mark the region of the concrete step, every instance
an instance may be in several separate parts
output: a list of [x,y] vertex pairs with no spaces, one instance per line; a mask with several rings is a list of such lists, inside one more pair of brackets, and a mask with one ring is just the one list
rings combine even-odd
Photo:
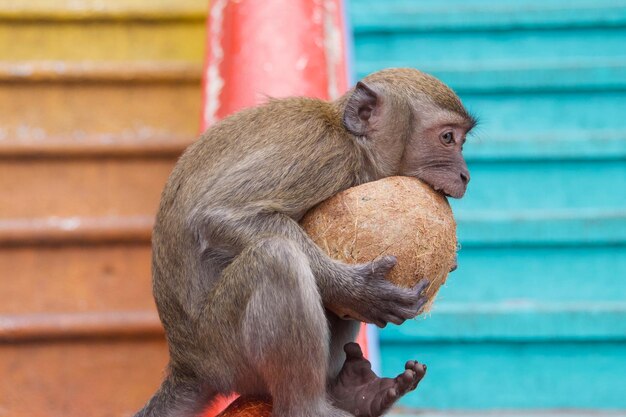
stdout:
[[85,339],[77,338],[66,340],[60,339],[41,342],[24,342],[0,343],[0,373],[11,377],[0,379],[0,406],[7,416],[50,417],[92,417],[129,416],[138,410],[158,388],[168,356],[167,347],[162,337],[128,336],[122,337],[106,337]]
[[0,317],[7,314],[64,313],[119,311],[140,309],[154,311],[154,304],[152,296],[150,265],[151,265],[149,236],[141,243],[125,242],[107,242],[105,233],[97,233],[93,244],[86,243],[34,245],[2,246],[0,252],[0,268],[2,275],[0,282]]
[[3,110],[0,120],[0,158],[35,156],[90,155],[141,155],[162,154],[177,155],[196,137],[200,114],[200,67],[194,64],[167,62],[147,62],[103,63],[86,62],[71,64],[59,61],[6,63],[0,65],[0,106]]
[[174,157],[160,158],[104,158],[96,160],[82,159],[34,159],[24,160],[8,159],[0,160],[0,188],[4,190],[0,198],[0,217],[8,229],[20,228],[20,220],[14,226],[11,219],[90,216],[135,216],[154,215],[158,206],[160,194],[175,161]]

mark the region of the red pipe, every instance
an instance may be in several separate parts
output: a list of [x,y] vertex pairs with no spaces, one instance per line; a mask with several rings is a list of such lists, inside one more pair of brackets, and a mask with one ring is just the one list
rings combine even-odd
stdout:
[[348,87],[345,35],[342,0],[214,0],[209,9],[207,47],[203,88],[203,106],[202,129],[235,111],[261,103],[268,97],[304,96],[333,99],[344,93]]
[[[338,97],[348,89],[347,37],[342,0],[213,0],[210,5],[207,23],[207,49],[203,81],[203,109],[201,125],[203,131],[217,121],[241,109],[259,104],[269,97],[306,96],[332,100]],[[203,417],[213,417],[226,407],[231,399],[218,401]],[[358,340],[366,353],[367,347],[365,332],[361,331]]]

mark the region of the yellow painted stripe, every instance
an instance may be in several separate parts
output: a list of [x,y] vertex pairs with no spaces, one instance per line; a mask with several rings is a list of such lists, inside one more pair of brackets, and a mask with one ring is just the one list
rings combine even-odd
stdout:
[[184,19],[203,19],[207,12],[208,6],[208,0],[68,0],[0,0],[0,19],[6,19],[27,20],[31,19],[46,20],[120,19],[138,19],[161,20]]
[[59,60],[124,61],[156,61],[163,60],[202,63],[204,49],[205,29],[203,20],[193,23],[172,21],[156,23],[152,22],[138,22],[96,21],[86,25],[79,22],[65,22],[43,23],[33,21],[23,22],[6,21],[0,23],[0,60],[9,61]]

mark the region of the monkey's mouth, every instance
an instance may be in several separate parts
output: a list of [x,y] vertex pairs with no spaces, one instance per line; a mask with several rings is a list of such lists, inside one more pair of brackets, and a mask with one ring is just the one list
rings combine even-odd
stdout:
[[452,198],[459,199],[463,197],[467,188],[463,187],[455,190],[449,190],[443,187],[431,185],[431,186],[435,191],[440,193],[449,198]]
[[432,186],[433,189],[438,192],[442,194],[443,194],[448,197],[450,196],[446,191],[441,188],[443,187],[436,186]]
[[459,199],[463,197],[465,193],[467,186],[460,181],[451,181],[444,178],[430,177],[426,175],[416,175],[415,177],[426,183],[433,189],[437,192],[449,198]]

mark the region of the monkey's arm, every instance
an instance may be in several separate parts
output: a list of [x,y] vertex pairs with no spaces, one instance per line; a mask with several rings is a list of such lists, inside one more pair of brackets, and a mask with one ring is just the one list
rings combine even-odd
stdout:
[[287,215],[274,211],[247,209],[249,210],[220,208],[206,211],[204,217],[204,234],[207,241],[225,244],[238,252],[262,238],[276,236],[288,239],[296,243],[307,257],[323,301],[326,307],[342,318],[359,320],[383,327],[389,322],[400,324],[409,318],[414,318],[427,299],[420,294],[428,282],[423,280],[413,288],[407,289],[396,286],[385,279],[385,275],[396,263],[395,258],[387,256],[367,264],[349,265],[331,259],[312,241],[298,223]]

